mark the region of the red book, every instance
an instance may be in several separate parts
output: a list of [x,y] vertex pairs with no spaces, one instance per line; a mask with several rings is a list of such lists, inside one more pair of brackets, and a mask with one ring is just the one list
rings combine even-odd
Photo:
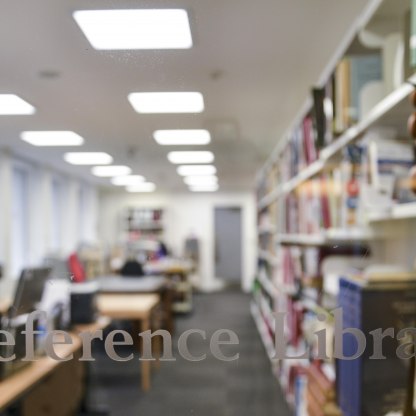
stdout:
[[314,162],[317,158],[317,153],[315,145],[313,121],[311,116],[306,116],[303,121],[303,131],[304,143],[305,157],[307,164]]

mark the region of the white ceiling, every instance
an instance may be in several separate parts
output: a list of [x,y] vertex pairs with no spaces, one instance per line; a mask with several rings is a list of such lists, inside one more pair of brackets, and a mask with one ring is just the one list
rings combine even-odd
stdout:
[[[248,189],[252,187],[256,170],[262,165],[282,133],[286,129],[329,60],[355,17],[362,11],[368,0],[171,0],[134,1],[122,0],[21,0],[2,2],[0,17],[0,93],[16,93],[38,108],[34,116],[0,116],[0,146],[11,148],[18,154],[91,179],[89,168],[68,166],[62,159],[63,149],[38,149],[20,141],[19,132],[23,130],[72,130],[86,138],[84,150],[108,152],[113,155],[117,164],[129,164],[137,174],[142,174],[162,190],[187,190],[166,157],[169,148],[158,146],[151,137],[155,129],[188,128],[209,128],[214,139],[207,148],[215,152],[221,190]],[[114,8],[185,8],[189,12],[194,45],[190,50],[96,52],[89,44],[72,18],[72,11],[83,9]],[[127,94],[134,91],[200,91],[205,97],[205,112],[197,115],[138,115],[127,102]],[[45,72],[59,73],[56,77],[44,76]]]

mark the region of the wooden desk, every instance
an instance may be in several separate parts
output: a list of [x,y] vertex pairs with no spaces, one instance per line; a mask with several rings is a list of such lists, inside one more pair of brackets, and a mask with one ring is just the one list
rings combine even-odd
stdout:
[[[150,322],[152,312],[154,308],[160,301],[159,295],[153,294],[99,294],[97,301],[98,309],[100,314],[115,319],[130,320],[136,323],[140,321],[140,329],[142,333],[152,328]],[[141,379],[142,389],[147,392],[150,388],[150,372],[151,370],[150,361],[144,360],[141,363]]]
[[192,286],[189,280],[189,273],[191,272],[193,267],[192,262],[189,261],[167,258],[165,259],[148,262],[144,267],[145,272],[151,275],[158,274],[162,274],[172,282],[173,290],[174,293],[172,306],[173,312],[190,312],[192,309]]
[[[4,380],[0,382],[0,411],[3,410],[26,394],[55,370],[65,363],[57,361],[45,356],[29,364],[25,368],[21,369]],[[93,331],[104,328],[109,325],[110,320],[107,318],[101,318],[94,324],[78,326],[70,333],[72,340],[72,345],[55,345],[55,350],[58,355],[62,357],[67,357],[72,354],[81,349],[82,343],[78,333],[85,331]]]
[[108,275],[97,278],[97,281],[99,285],[99,290],[101,294],[135,294],[156,293],[160,295],[164,314],[164,328],[172,334],[174,331],[174,321],[172,300],[173,296],[172,284],[171,284],[170,280],[163,276],[148,276],[128,277],[122,277],[118,275]]

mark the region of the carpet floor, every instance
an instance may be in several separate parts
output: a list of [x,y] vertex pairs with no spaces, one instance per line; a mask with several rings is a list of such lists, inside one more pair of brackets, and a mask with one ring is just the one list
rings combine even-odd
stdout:
[[[194,311],[187,315],[179,316],[176,321],[176,330],[173,339],[173,353],[177,361],[161,363],[160,369],[152,371],[152,387],[150,392],[145,393],[140,390],[140,364],[136,358],[129,362],[115,362],[106,357],[103,352],[98,351],[97,360],[91,367],[91,382],[90,401],[94,404],[106,404],[112,416],[157,416],[161,415],[178,416],[270,416],[274,415],[283,416],[291,415],[276,379],[272,374],[270,365],[249,310],[250,297],[238,291],[226,291],[213,294],[195,294],[194,299]],[[231,356],[239,352],[239,360],[227,362],[219,361],[210,353],[209,342],[212,334],[219,329],[231,329],[238,335],[239,345],[229,345],[221,347],[225,354]],[[177,339],[187,329],[199,329],[207,332],[207,340],[203,341],[196,333],[189,338],[189,350],[194,355],[206,354],[206,359],[198,362],[190,362],[179,356]]]

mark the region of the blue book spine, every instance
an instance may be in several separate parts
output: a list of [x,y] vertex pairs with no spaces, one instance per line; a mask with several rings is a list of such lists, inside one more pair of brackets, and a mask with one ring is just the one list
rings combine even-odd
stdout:
[[[337,365],[338,372],[337,377],[337,384],[338,402],[343,412],[344,416],[356,416],[360,414],[361,402],[361,358],[351,360],[338,360]],[[358,286],[342,278],[340,282],[339,304],[343,312],[343,328],[356,328],[361,329],[362,325],[361,318],[361,306],[362,298],[361,290]],[[348,333],[343,335],[343,350],[345,356],[351,356],[355,354],[357,350],[358,344],[354,335]]]

